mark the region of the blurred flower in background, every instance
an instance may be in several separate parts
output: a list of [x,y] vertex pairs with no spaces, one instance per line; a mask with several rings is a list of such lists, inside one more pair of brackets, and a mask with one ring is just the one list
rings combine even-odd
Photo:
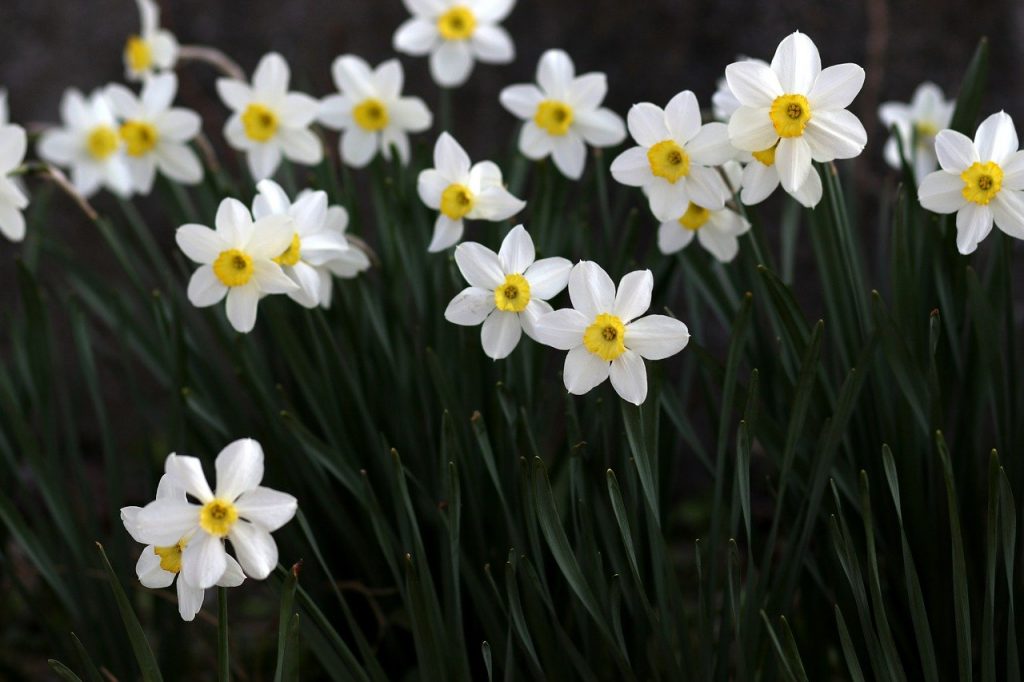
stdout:
[[139,34],[129,37],[124,50],[124,61],[127,80],[143,80],[156,73],[173,69],[177,60],[179,48],[177,40],[171,32],[160,27],[160,8],[151,0],[137,0],[141,25]]
[[895,129],[895,135],[890,135],[883,149],[884,159],[894,169],[901,170],[900,143],[913,170],[917,182],[921,182],[927,174],[935,170],[938,164],[935,152],[935,138],[938,132],[949,127],[955,105],[954,101],[945,99],[941,89],[933,83],[925,82],[918,86],[909,104],[898,102],[885,102],[879,108],[879,118],[888,131]]
[[27,146],[27,138],[25,130],[21,126],[8,123],[7,93],[0,90],[0,234],[12,241],[21,241],[25,234],[25,221],[22,211],[28,206],[29,200],[22,185],[12,174],[22,166]]

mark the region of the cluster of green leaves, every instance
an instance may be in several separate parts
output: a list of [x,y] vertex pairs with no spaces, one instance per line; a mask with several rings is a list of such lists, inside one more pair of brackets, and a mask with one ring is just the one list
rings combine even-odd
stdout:
[[[650,366],[651,392],[641,409],[622,403],[606,385],[581,398],[566,395],[558,376],[562,355],[525,340],[506,361],[492,362],[480,352],[478,331],[447,324],[441,312],[463,284],[450,257],[424,254],[432,217],[415,196],[415,171],[428,155],[421,147],[411,168],[379,163],[358,180],[329,160],[307,177],[286,168],[287,189],[316,186],[353,211],[354,231],[374,245],[380,262],[368,276],[343,284],[331,311],[305,311],[280,297],[263,301],[255,334],[233,334],[219,309],[195,310],[183,296],[189,267],[164,238],[177,223],[210,221],[221,196],[252,197],[216,168],[192,194],[167,184],[161,188],[163,220],[147,224],[129,202],[93,225],[120,271],[96,271],[46,228],[46,211],[67,206],[37,197],[32,233],[18,271],[22,304],[5,325],[11,350],[0,371],[0,510],[3,564],[25,566],[9,578],[17,596],[3,620],[33,627],[2,636],[23,651],[50,650],[53,670],[68,679],[183,677],[220,665],[285,681],[303,675],[349,681],[488,679],[758,680],[1020,680],[1014,598],[1020,583],[1014,492],[1024,490],[1024,465],[1012,458],[1024,447],[1020,410],[1024,376],[1018,364],[1010,240],[995,236],[971,259],[956,254],[953,225],[919,208],[912,178],[879,206],[877,227],[846,194],[834,167],[821,166],[826,197],[813,212],[787,202],[778,220],[764,221],[754,212],[737,261],[724,267],[693,247],[672,258],[659,255],[637,192],[609,186],[608,159],[597,153],[580,185],[508,153],[510,189],[530,201],[524,221],[543,254],[598,260],[613,276],[646,266],[655,273],[654,303],[688,322],[693,340],[683,355]],[[277,536],[287,565],[264,585],[233,590],[231,630],[223,593],[217,617],[182,625],[169,596],[140,588],[131,573],[138,550],[119,526],[118,507],[149,500],[168,451],[212,458],[229,439],[252,435],[265,445],[268,483],[300,498],[300,514]],[[988,61],[983,42],[965,78],[953,127],[969,132],[978,118]],[[503,231],[485,227],[472,236],[495,248]],[[809,242],[813,268],[796,260]],[[98,562],[95,540],[108,550]]]

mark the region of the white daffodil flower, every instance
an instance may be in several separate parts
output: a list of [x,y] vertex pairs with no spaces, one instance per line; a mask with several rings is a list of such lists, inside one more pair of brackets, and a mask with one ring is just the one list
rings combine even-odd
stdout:
[[464,84],[470,75],[476,59],[485,63],[502,64],[511,62],[515,55],[514,45],[508,33],[498,25],[512,10],[516,0],[403,0],[412,17],[398,28],[393,38],[393,46],[396,51],[414,56],[430,55],[430,72],[436,83],[443,87],[454,87]]
[[941,169],[926,176],[918,189],[919,201],[924,208],[943,215],[956,212],[957,246],[962,254],[971,254],[992,229],[993,223],[1011,237],[1024,240],[1024,151],[1019,151],[1018,136],[1011,117],[1003,111],[988,117],[977,129],[974,140],[952,130],[943,130],[936,135],[935,150]]
[[142,80],[160,71],[172,70],[176,64],[179,48],[177,40],[172,33],[160,27],[160,10],[153,0],[137,0],[141,23],[140,34],[129,37],[124,50],[124,61],[127,80]]
[[664,359],[681,351],[688,343],[689,335],[686,325],[680,321],[664,315],[640,316],[649,309],[653,285],[653,275],[649,270],[631,272],[621,279],[618,290],[606,272],[594,262],[580,261],[570,272],[568,287],[573,308],[561,309],[541,317],[535,325],[538,341],[555,348],[568,351],[563,370],[565,388],[572,394],[583,395],[610,377],[613,387],[624,400],[637,405],[643,403],[647,394],[647,376],[643,359],[653,360]]
[[64,92],[61,104],[61,114],[64,126],[46,131],[38,143],[38,153],[43,159],[56,165],[70,168],[72,182],[77,192],[86,197],[93,196],[102,186],[123,197],[130,196],[132,189],[132,178],[126,162],[116,120],[109,102],[104,94],[95,91],[87,100],[76,88]]
[[728,207],[713,210],[691,203],[686,210],[677,219],[661,222],[658,233],[658,247],[662,253],[668,255],[679,251],[691,243],[696,235],[699,243],[719,261],[725,263],[732,261],[738,252],[739,246],[738,237],[750,230],[750,223],[742,216]]
[[304,307],[312,308],[321,304],[322,294],[323,272],[326,263],[338,257],[349,248],[346,239],[326,229],[328,203],[326,193],[322,191],[305,192],[292,202],[282,188],[272,180],[264,180],[257,184],[258,193],[253,202],[253,217],[258,221],[269,216],[286,216],[292,219],[293,233],[289,244],[274,259],[282,268],[286,276],[296,284],[296,288],[288,292],[289,297]]
[[252,84],[229,78],[218,79],[216,86],[222,101],[233,111],[224,128],[224,135],[232,147],[246,153],[249,170],[254,180],[258,181],[273,176],[280,164],[282,157],[301,165],[316,165],[323,159],[323,149],[320,139],[310,128],[316,117],[318,106],[317,100],[305,94],[289,91],[290,69],[283,57],[276,53],[269,53],[261,59],[252,77]]
[[346,242],[347,248],[325,263],[318,271],[321,278],[321,292],[320,306],[326,309],[330,307],[333,297],[333,277],[344,279],[352,279],[370,268],[370,259],[364,250],[345,237],[349,221],[348,211],[343,206],[328,206],[325,228],[328,232],[336,235]]
[[500,94],[500,102],[511,113],[524,121],[519,140],[519,149],[528,159],[539,160],[551,155],[555,165],[568,179],[580,179],[585,165],[587,144],[597,147],[615,146],[625,140],[625,127],[621,118],[609,109],[600,107],[607,92],[606,76],[602,73],[589,73],[576,77],[574,64],[563,50],[548,50],[541,56],[536,75],[537,85],[523,84],[506,87]]
[[229,563],[223,540],[230,540],[234,553],[246,576],[259,580],[265,579],[277,564],[278,550],[271,534],[292,519],[297,509],[297,500],[291,495],[260,486],[264,471],[264,453],[259,443],[251,439],[241,439],[226,446],[216,458],[217,485],[215,491],[209,487],[199,458],[170,454],[165,463],[165,473],[190,496],[200,503],[195,504],[181,497],[156,499],[135,513],[133,538],[158,547],[174,546],[182,538],[189,538],[181,551],[181,578],[189,585],[201,589],[212,588],[224,575]]
[[727,126],[719,121],[702,125],[700,109],[696,96],[690,91],[683,91],[672,98],[665,109],[650,103],[635,104],[629,111],[627,121],[629,132],[638,145],[623,152],[611,163],[611,173],[616,180],[624,185],[641,187],[648,198],[651,211],[661,222],[678,218],[691,202],[715,210],[720,210],[731,193],[716,168],[735,157],[736,151],[729,142]]
[[[191,539],[191,535],[181,537],[177,542],[164,546],[146,545],[139,557],[136,566],[136,572],[141,584],[150,589],[168,588],[178,578],[176,585],[179,614],[184,621],[192,621],[203,605],[205,590],[190,585],[187,581],[180,577],[183,552]],[[165,473],[160,480],[155,499],[186,502],[186,489]],[[237,587],[244,582],[245,576],[238,562],[228,555],[224,572],[215,584],[224,587]],[[142,508],[135,506],[120,509],[121,519],[126,529],[136,541],[146,543],[138,537],[139,527],[137,517]]]
[[420,198],[428,208],[439,212],[427,252],[437,252],[447,249],[460,241],[464,231],[464,219],[496,221],[506,220],[522,210],[527,204],[511,194],[503,185],[501,169],[493,162],[485,161],[472,164],[466,152],[451,135],[445,132],[437,140],[434,150],[434,168],[426,169],[419,174],[417,187]]
[[208,307],[216,304],[226,297],[226,317],[237,332],[248,333],[255,325],[259,300],[266,294],[292,293],[297,287],[276,261],[293,242],[295,231],[294,219],[286,215],[267,216],[255,222],[246,206],[232,197],[221,201],[215,220],[215,231],[203,225],[187,224],[177,229],[176,243],[188,258],[201,265],[193,274],[188,286],[188,299],[196,307]]
[[950,126],[955,106],[955,101],[946,100],[941,89],[933,83],[925,82],[918,86],[909,104],[898,102],[885,102],[879,108],[879,118],[888,131],[895,128],[896,136],[890,135],[883,149],[884,159],[893,168],[899,170],[901,166],[899,146],[901,142],[918,182],[939,166],[935,152],[935,138],[938,132]]
[[178,82],[175,73],[154,75],[145,81],[140,96],[120,84],[108,85],[106,93],[115,114],[121,122],[119,132],[135,192],[148,195],[152,189],[157,170],[175,182],[192,185],[199,183],[203,176],[203,167],[197,155],[188,145],[201,131],[201,118],[192,110],[171,107],[177,93]]
[[341,55],[332,63],[332,75],[339,94],[327,96],[320,103],[319,119],[322,124],[341,133],[339,148],[342,160],[351,167],[363,168],[379,153],[390,161],[393,146],[403,164],[408,164],[410,157],[408,134],[426,131],[432,124],[432,115],[421,98],[401,96],[404,80],[404,73],[400,62],[395,59],[385,61],[372,70],[364,60],[354,55]]
[[730,117],[728,128],[732,144],[740,150],[766,155],[770,152],[783,188],[791,194],[800,192],[812,171],[812,161],[825,162],[856,157],[866,145],[866,132],[858,118],[846,109],[860,91],[864,81],[864,69],[851,63],[832,66],[822,70],[818,49],[806,35],[796,32],[785,38],[778,47],[770,66],[751,60],[734,63],[726,68],[726,77],[730,88],[741,105]]
[[553,311],[547,301],[562,291],[567,284],[571,263],[564,258],[552,257],[535,261],[535,247],[529,233],[520,225],[512,229],[503,241],[498,254],[477,243],[465,242],[456,246],[455,259],[460,271],[470,286],[454,297],[445,311],[445,318],[452,323],[465,326],[481,325],[481,340],[485,354],[495,360],[507,357],[517,346],[523,331],[537,341],[536,323],[540,317]]
[[21,126],[8,124],[6,93],[0,92],[0,234],[12,241],[17,242],[23,240],[25,233],[25,221],[22,212],[28,205],[29,201],[20,182],[10,174],[22,165],[27,147],[27,138],[25,130]]

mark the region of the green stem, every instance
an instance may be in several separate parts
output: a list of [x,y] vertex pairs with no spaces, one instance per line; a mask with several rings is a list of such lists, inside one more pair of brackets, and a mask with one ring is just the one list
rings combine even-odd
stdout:
[[218,587],[218,678],[218,682],[228,682],[230,678],[229,645],[228,634],[227,587]]

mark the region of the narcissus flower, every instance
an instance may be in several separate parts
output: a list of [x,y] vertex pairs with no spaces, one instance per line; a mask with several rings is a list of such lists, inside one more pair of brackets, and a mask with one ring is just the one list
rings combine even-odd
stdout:
[[180,579],[199,589],[210,588],[222,579],[229,564],[223,540],[230,541],[236,557],[246,576],[260,580],[266,578],[277,564],[278,550],[271,534],[292,519],[297,509],[297,501],[293,496],[261,486],[264,470],[264,453],[259,443],[251,439],[242,439],[229,444],[216,458],[217,485],[215,491],[209,487],[199,458],[170,454],[165,463],[165,473],[199,504],[192,503],[182,496],[158,498],[135,513],[132,535],[136,540],[159,547],[172,547],[187,537],[180,558]]
[[238,332],[247,333],[254,328],[259,300],[266,294],[291,293],[298,287],[284,272],[276,260],[294,243],[295,227],[293,219],[287,215],[271,215],[254,222],[249,210],[237,199],[227,198],[220,204],[215,221],[216,231],[202,225],[190,224],[180,227],[176,233],[176,242],[188,258],[202,265],[192,276],[188,286],[188,297],[193,306],[204,307],[215,305],[226,297],[227,319]]
[[314,165],[322,161],[323,151],[320,139],[309,129],[316,117],[318,106],[317,100],[305,94],[289,91],[290,70],[282,55],[271,53],[262,58],[253,75],[251,85],[239,80],[222,78],[217,81],[217,90],[222,100],[233,112],[225,125],[224,134],[231,146],[246,153],[249,169],[254,179],[258,181],[273,176],[280,164],[282,157],[299,164]]
[[[176,585],[179,613],[184,621],[192,621],[201,608],[205,597],[205,590],[190,585],[180,574],[182,570],[182,559],[184,551],[193,536],[188,535],[165,547],[147,544],[140,555],[136,565],[136,573],[143,586],[153,589],[167,588],[178,578]],[[168,500],[183,503],[187,502],[185,487],[166,474],[160,480],[156,495],[156,500]],[[224,587],[240,586],[246,577],[235,559],[227,555],[223,574],[214,584]],[[126,529],[136,541],[146,543],[138,537],[139,527],[137,517],[142,508],[135,506],[120,509],[121,519]]]
[[363,249],[345,237],[349,221],[348,211],[342,206],[328,206],[325,228],[328,232],[336,235],[346,242],[347,248],[338,254],[318,269],[321,279],[321,307],[329,308],[333,298],[333,277],[344,279],[352,279],[370,268],[371,264],[369,257]]
[[609,109],[600,107],[607,92],[606,76],[602,73],[588,73],[576,78],[575,68],[568,54],[561,50],[549,50],[541,56],[537,71],[537,85],[525,84],[506,87],[500,94],[500,101],[505,108],[524,122],[519,139],[519,149],[528,158],[536,160],[551,156],[557,168],[568,178],[575,179],[581,177],[585,164],[586,144],[598,147],[615,146],[625,139],[625,127],[621,118]]
[[866,133],[859,119],[846,109],[859,92],[864,82],[864,69],[853,63],[836,65],[822,70],[818,50],[810,38],[798,32],[785,38],[778,47],[770,66],[750,59],[727,66],[726,76],[730,89],[741,105],[729,119],[729,134],[733,145],[739,149],[764,155],[771,155],[783,188],[792,194],[800,191],[812,171],[812,161],[824,162],[855,157],[860,154],[866,143]]
[[643,359],[654,360],[666,358],[681,351],[690,339],[687,327],[681,321],[662,315],[640,316],[649,309],[653,285],[653,275],[649,270],[631,272],[621,279],[617,292],[615,285],[604,270],[594,262],[582,261],[571,270],[568,285],[573,308],[561,309],[545,315],[537,323],[536,330],[538,341],[555,348],[568,351],[564,365],[563,378],[566,389],[572,394],[583,395],[609,378],[617,393],[626,401],[639,405],[645,400],[647,393],[647,376]]
[[483,348],[488,357],[499,359],[507,357],[517,345],[523,331],[536,340],[536,321],[553,310],[547,301],[565,288],[572,263],[563,258],[552,257],[535,261],[535,246],[524,226],[520,225],[512,229],[503,241],[498,254],[477,243],[465,242],[456,247],[455,260],[463,276],[470,285],[450,301],[444,316],[451,323],[466,326],[482,325],[481,338]]
[[177,92],[178,81],[174,73],[154,75],[146,81],[139,96],[120,84],[107,86],[106,94],[120,123],[119,131],[135,191],[144,195],[150,192],[158,169],[171,180],[185,184],[196,184],[202,180],[203,168],[196,154],[187,144],[200,133],[201,119],[194,111],[181,108],[171,108]]
[[508,63],[514,59],[514,46],[508,33],[498,25],[512,10],[516,0],[403,0],[412,17],[401,25],[394,35],[393,46],[396,51],[415,56],[430,55],[430,71],[434,80],[443,87],[461,86],[468,79],[476,59],[485,63]]
[[385,159],[390,159],[393,146],[402,164],[408,164],[410,156],[408,134],[427,130],[432,125],[432,115],[421,98],[401,96],[404,75],[401,63],[394,59],[387,60],[372,70],[365,61],[354,55],[338,56],[332,66],[332,76],[340,93],[326,97],[320,102],[319,119],[323,125],[342,132],[340,142],[340,154],[345,163],[354,167],[365,167],[379,151]]
[[26,132],[21,126],[7,124],[7,115],[6,94],[0,91],[0,233],[13,242],[21,241],[25,234],[25,221],[21,211],[28,206],[29,201],[20,183],[10,174],[22,165],[26,150],[27,143]]
[[699,243],[717,259],[722,262],[731,262],[735,257],[739,248],[738,237],[750,229],[750,223],[742,216],[728,207],[713,210],[691,203],[686,210],[676,219],[662,222],[658,232],[658,246],[662,253],[667,254],[675,253],[690,244],[696,236]]
[[178,55],[178,42],[172,33],[160,27],[159,7],[151,0],[137,0],[141,23],[140,33],[129,37],[124,50],[124,61],[127,80],[139,80],[144,79],[157,72],[170,70],[174,68]]
[[45,132],[39,142],[38,151],[43,159],[59,166],[70,168],[72,182],[76,190],[85,197],[91,196],[104,186],[114,193],[126,197],[132,193],[132,178],[124,157],[117,123],[109,102],[104,94],[95,91],[87,100],[77,89],[69,89],[64,94],[61,104],[61,111],[64,127],[52,129]]
[[898,102],[885,102],[879,108],[879,118],[888,131],[895,127],[896,136],[891,135],[884,146],[884,158],[889,165],[898,171],[901,167],[899,146],[900,142],[918,182],[938,167],[935,151],[935,138],[938,132],[949,127],[956,102],[945,99],[942,91],[935,83],[925,82],[918,86],[909,104]]
[[957,246],[962,255],[972,253],[992,229],[993,223],[1007,234],[1018,239],[1024,239],[1024,151],[1018,151],[1018,137],[1011,117],[1003,111],[988,117],[979,127],[973,140],[953,130],[943,130],[936,136],[935,149],[940,169],[928,175],[917,190],[920,202],[925,209],[944,214],[956,212]]
[[466,152],[450,134],[442,133],[434,147],[434,168],[424,170],[418,176],[418,194],[426,206],[439,212],[428,251],[435,252],[449,248],[461,239],[464,231],[464,219],[496,221],[505,220],[522,210],[527,204],[514,196],[503,186],[501,169],[491,161],[483,161],[472,165]]
[[321,304],[323,283],[322,272],[326,263],[340,256],[349,247],[343,236],[327,230],[327,194],[322,191],[305,192],[293,203],[281,187],[272,180],[264,180],[257,185],[258,193],[253,202],[253,216],[257,221],[270,216],[284,216],[291,219],[293,231],[289,245],[275,256],[274,262],[281,266],[285,274],[296,284],[296,288],[288,292],[289,297],[304,307],[312,308]]
[[625,185],[642,187],[648,198],[652,213],[662,222],[681,216],[691,202],[715,210],[721,209],[730,193],[716,167],[735,157],[736,151],[729,142],[727,125],[717,122],[702,125],[700,109],[695,95],[689,90],[674,96],[665,109],[650,103],[635,104],[630,110],[627,119],[629,131],[638,145],[623,152],[611,164],[611,173],[616,180]]

